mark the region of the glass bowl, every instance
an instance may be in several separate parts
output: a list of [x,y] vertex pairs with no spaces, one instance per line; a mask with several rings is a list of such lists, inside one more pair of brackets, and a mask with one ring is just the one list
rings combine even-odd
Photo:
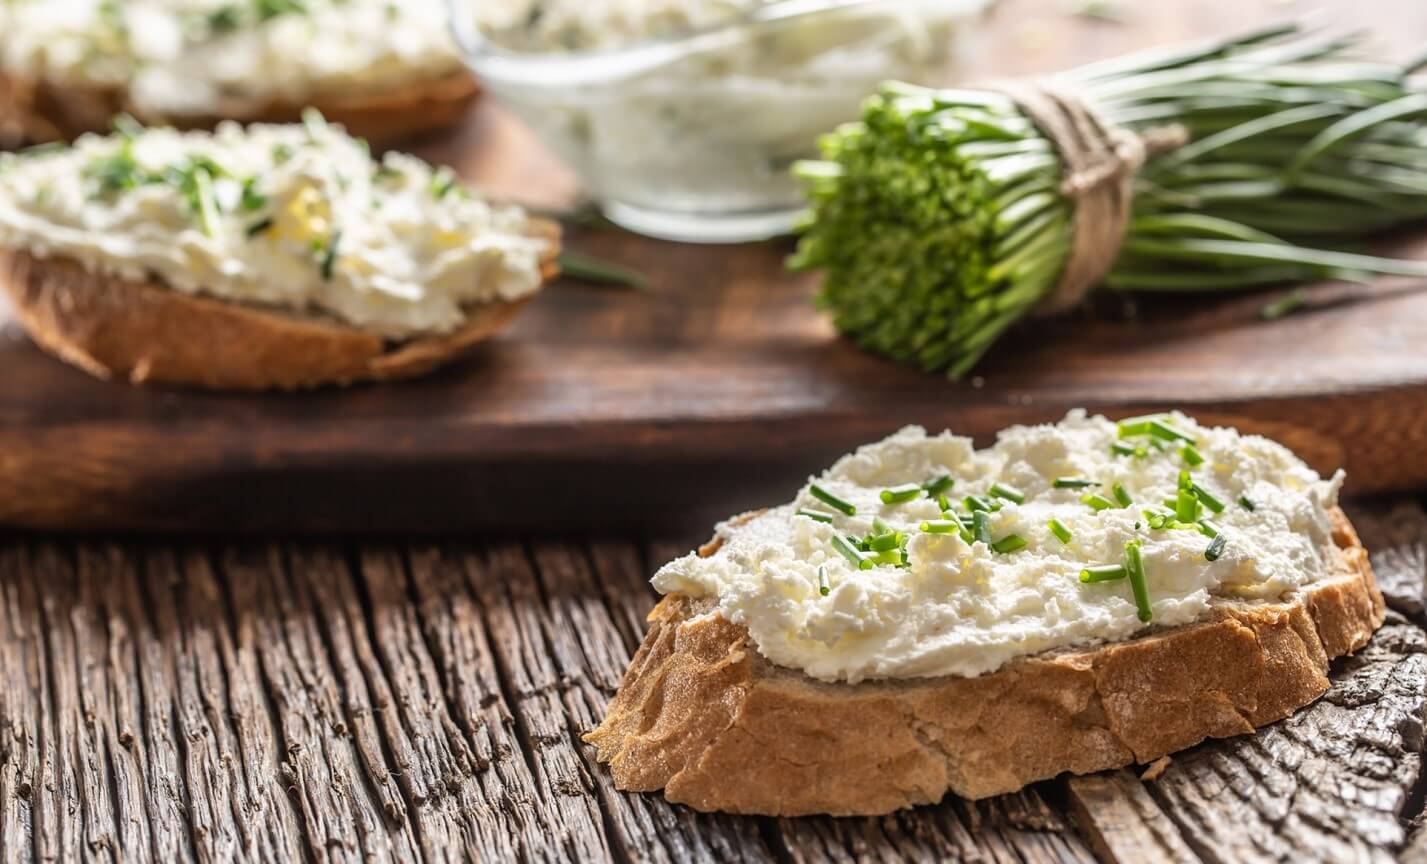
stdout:
[[[511,108],[576,171],[586,190],[611,221],[644,235],[689,242],[737,242],[762,239],[791,231],[802,209],[801,194],[789,171],[792,162],[816,155],[817,136],[856,116],[860,102],[886,79],[938,84],[964,62],[975,23],[992,0],[783,0],[756,6],[722,26],[673,38],[643,41],[608,51],[517,50],[499,45],[499,35],[483,31],[474,10],[483,0],[449,0],[454,33],[465,60],[486,88]],[[534,15],[541,0],[530,0]]]

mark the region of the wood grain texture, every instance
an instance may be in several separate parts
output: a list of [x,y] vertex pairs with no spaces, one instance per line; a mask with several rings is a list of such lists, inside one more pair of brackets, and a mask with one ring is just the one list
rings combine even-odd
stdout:
[[[1124,413],[1172,405],[1283,439],[1321,470],[1347,465],[1352,494],[1427,486],[1427,293],[1408,281],[1314,288],[1311,310],[1268,325],[1257,318],[1265,295],[1195,301],[1106,299],[1067,319],[1028,323],[993,353],[975,380],[957,384],[890,364],[842,342],[810,304],[815,280],[782,272],[789,242],[733,247],[690,247],[586,228],[570,235],[574,248],[636,266],[654,281],[649,296],[559,282],[529,308],[513,329],[458,367],[416,383],[279,397],[215,396],[92,381],[35,350],[13,326],[0,331],[0,501],[0,523],[59,528],[256,531],[520,529],[548,531],[623,526],[679,528],[778,500],[839,453],[912,422],[973,433],[983,441],[1010,422],[1055,420],[1073,405]],[[987,75],[1040,72],[1098,56],[1290,16],[1324,4],[1262,0],[1189,0],[1120,6],[1120,25],[1071,17],[1059,0],[1006,0],[993,25],[981,66]],[[460,133],[422,149],[498,194],[548,206],[568,205],[577,191],[571,177],[508,114],[486,101]],[[1427,34],[1427,6],[1405,0],[1339,1],[1326,10],[1330,23],[1380,26],[1384,49],[1403,53]],[[1408,236],[1399,249],[1427,255],[1427,245]]]
[[[1180,754],[1157,780],[1143,781],[1129,771],[1042,783],[1016,794],[974,803],[953,800],[876,819],[756,819],[694,813],[655,796],[619,793],[579,737],[600,717],[643,633],[643,616],[653,602],[647,573],[688,544],[632,541],[499,543],[264,543],[245,545],[0,537],[0,861],[345,861],[892,862],[896,861],[1089,862],[1387,861],[1418,848],[1408,833],[1422,806],[1421,754],[1427,698],[1427,636],[1398,593],[1391,622],[1366,650],[1336,667],[1332,692],[1313,706],[1250,737],[1213,742]],[[1352,512],[1363,533],[1388,538],[1373,557],[1383,584],[1422,586],[1415,556],[1427,539],[1427,516],[1413,503]]]

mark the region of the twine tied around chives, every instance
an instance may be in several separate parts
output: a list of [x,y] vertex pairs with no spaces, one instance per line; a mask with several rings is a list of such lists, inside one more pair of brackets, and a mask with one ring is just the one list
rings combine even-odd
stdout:
[[1053,145],[1065,168],[1060,191],[1072,204],[1072,245],[1061,274],[1051,290],[1036,306],[1033,314],[1049,316],[1077,307],[1111,270],[1118,257],[1130,224],[1135,176],[1148,158],[1178,149],[1189,143],[1189,132],[1182,124],[1174,123],[1137,132],[1107,121],[1076,91],[1047,78],[1024,81],[996,82],[986,88],[1008,95]]

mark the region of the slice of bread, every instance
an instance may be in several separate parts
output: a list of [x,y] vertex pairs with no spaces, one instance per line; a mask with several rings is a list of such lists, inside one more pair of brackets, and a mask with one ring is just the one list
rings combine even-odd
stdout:
[[364,138],[379,150],[420,136],[454,127],[464,118],[480,91],[475,79],[463,69],[433,80],[405,83],[386,89],[316,93],[307,101],[234,99],[205,114],[156,115],[130,103],[122,90],[35,80],[0,71],[0,145],[8,147],[73,139],[86,132],[106,133],[115,114],[127,112],[146,125],[172,125],[182,129],[211,129],[223,120],[275,123],[296,122],[307,106],[316,107],[328,121],[343,125],[352,136]]
[[[322,385],[400,379],[424,374],[463,355],[509,322],[529,299],[469,307],[464,325],[454,332],[392,344],[377,335],[330,319],[298,316],[288,312],[180,293],[154,281],[135,281],[92,272],[69,258],[38,258],[22,251],[0,249],[0,285],[12,300],[19,320],[36,343],[74,365],[101,378],[124,377],[136,383],[160,383],[230,390],[303,389]],[[531,219],[531,234],[550,239],[541,270],[547,279],[556,275],[560,232],[555,223]]]
[[[669,799],[701,810],[782,816],[818,814],[873,815],[940,800],[948,791],[972,799],[1001,794],[1065,772],[1080,774],[1147,762],[1212,737],[1236,736],[1285,717],[1327,691],[1329,660],[1361,648],[1384,619],[1385,608],[1364,549],[1343,512],[1335,511],[1332,575],[1277,603],[1216,600],[1211,616],[1191,625],[1155,631],[1134,640],[1020,659],[982,676],[869,681],[854,685],[825,683],[766,661],[750,641],[746,628],[725,619],[707,602],[671,593],[650,613],[651,626],[600,727],[587,735],[623,790],[663,790]],[[707,557],[719,548],[716,540],[699,551]]]

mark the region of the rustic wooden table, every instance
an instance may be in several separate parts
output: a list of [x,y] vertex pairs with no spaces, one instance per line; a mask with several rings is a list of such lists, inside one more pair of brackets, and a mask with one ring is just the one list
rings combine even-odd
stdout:
[[0,542],[0,859],[7,861],[359,860],[872,861],[1387,861],[1403,855],[1427,861],[1427,835],[1414,828],[1423,805],[1421,766],[1427,696],[1427,619],[1423,610],[1427,557],[1427,514],[1414,502],[1351,507],[1392,608],[1387,624],[1364,651],[1335,665],[1331,692],[1298,715],[1247,737],[1205,744],[1178,756],[1156,780],[1128,771],[1041,783],[1021,793],[973,804],[957,800],[879,819],[767,819],[701,815],[652,795],[618,793],[579,735],[594,726],[640,639],[651,600],[647,572],[690,542],[313,543],[216,544],[11,537]]

